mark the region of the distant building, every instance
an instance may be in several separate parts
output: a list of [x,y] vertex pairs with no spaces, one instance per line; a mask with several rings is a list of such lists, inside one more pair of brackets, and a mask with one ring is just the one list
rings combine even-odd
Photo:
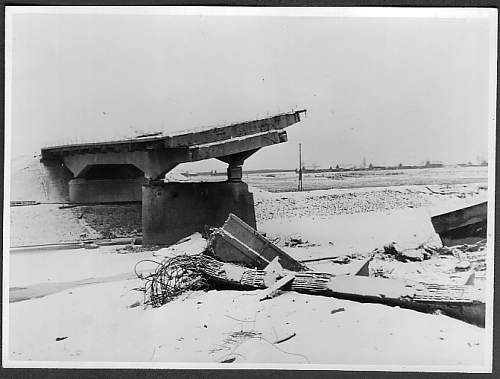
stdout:
[[423,167],[428,168],[440,168],[444,167],[444,164],[442,162],[436,161],[426,161],[425,166]]

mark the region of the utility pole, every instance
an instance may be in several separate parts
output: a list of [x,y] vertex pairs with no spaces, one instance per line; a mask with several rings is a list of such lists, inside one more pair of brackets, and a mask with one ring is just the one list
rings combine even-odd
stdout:
[[299,176],[298,191],[303,191],[302,173],[302,168],[301,151],[301,145],[299,142]]

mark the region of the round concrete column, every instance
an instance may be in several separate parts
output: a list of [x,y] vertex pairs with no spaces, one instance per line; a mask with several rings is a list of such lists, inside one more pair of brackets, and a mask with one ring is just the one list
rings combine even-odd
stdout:
[[228,179],[228,181],[233,182],[241,182],[242,180],[242,170],[243,164],[229,164],[227,171]]

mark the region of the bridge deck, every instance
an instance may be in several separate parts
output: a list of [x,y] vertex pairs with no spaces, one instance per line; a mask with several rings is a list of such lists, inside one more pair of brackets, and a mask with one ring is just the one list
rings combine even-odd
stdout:
[[64,145],[41,148],[42,160],[59,160],[68,155],[113,152],[148,151],[155,150],[178,149],[187,149],[195,147],[204,147],[208,144],[213,144],[212,147],[218,142],[222,143],[227,140],[238,138],[242,143],[242,148],[244,148],[244,137],[250,137],[256,135],[261,135],[266,132],[279,131],[291,125],[300,121],[300,114],[305,112],[305,109],[293,112],[276,115],[272,117],[251,121],[242,122],[220,127],[215,127],[203,130],[169,135],[157,135],[113,141],[98,142]]

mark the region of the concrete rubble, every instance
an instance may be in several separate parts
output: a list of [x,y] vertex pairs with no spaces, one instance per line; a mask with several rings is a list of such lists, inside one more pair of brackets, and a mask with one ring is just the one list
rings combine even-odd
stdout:
[[[352,274],[336,275],[331,273],[314,271],[284,252],[255,230],[231,213],[223,227],[211,230],[207,240],[205,249],[194,254],[165,257],[154,272],[137,275],[144,280],[144,305],[161,306],[188,290],[226,289],[263,290],[259,297],[262,301],[278,295],[282,291],[295,291],[300,293],[318,295],[356,301],[363,303],[376,303],[430,313],[438,312],[479,326],[484,326],[485,304],[481,292],[469,284],[474,280],[469,278],[462,284],[439,284],[399,279],[370,276],[369,264],[376,252],[361,261],[358,268]],[[421,260],[431,255],[432,250],[423,247],[407,251],[399,250],[394,243],[384,247],[386,253],[394,255],[403,262],[411,262]]]
[[273,259],[278,258],[282,267],[289,270],[296,271],[305,270],[306,266],[297,261],[235,215],[231,213],[222,227],[215,230],[209,237],[209,248],[216,258],[229,262],[238,263],[250,267],[263,269],[270,264]]
[[387,254],[393,255],[396,259],[403,262],[412,261],[422,261],[430,258],[430,253],[422,247],[410,247],[406,248],[397,243],[391,243],[383,247],[384,252]]

